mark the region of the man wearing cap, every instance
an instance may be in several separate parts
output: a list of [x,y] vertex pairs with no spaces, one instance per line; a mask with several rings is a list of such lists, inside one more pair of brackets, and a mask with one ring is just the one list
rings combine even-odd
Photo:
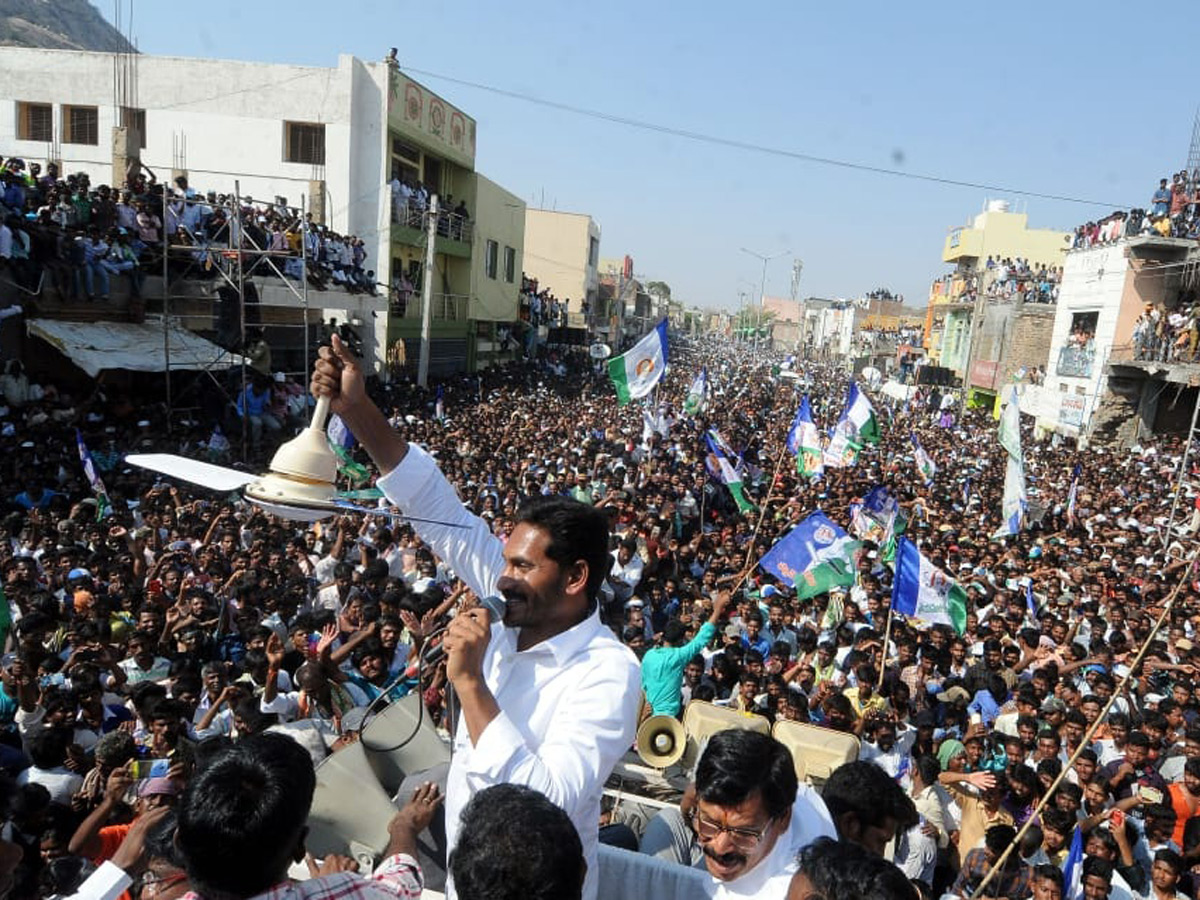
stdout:
[[643,657],[641,666],[643,690],[652,715],[667,715],[678,717],[681,710],[681,690],[684,669],[700,650],[708,645],[716,635],[718,621],[722,618],[730,600],[730,591],[724,590],[719,593],[713,603],[713,612],[690,642],[684,644],[685,632],[683,624],[677,619],[669,620],[663,632],[663,646],[649,649]]
[[72,854],[86,857],[98,865],[112,858],[136,820],[121,824],[106,824],[123,805],[130,789],[136,787],[135,815],[140,816],[160,807],[174,805],[180,789],[178,784],[169,777],[153,777],[139,783],[131,776],[129,765],[114,770],[109,776],[103,800],[77,828],[70,841],[68,849]]

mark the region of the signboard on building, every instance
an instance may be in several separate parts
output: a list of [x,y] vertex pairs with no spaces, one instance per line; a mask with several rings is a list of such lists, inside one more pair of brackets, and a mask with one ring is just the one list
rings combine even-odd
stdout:
[[995,389],[998,385],[998,362],[989,360],[976,360],[971,367],[969,381],[971,385],[988,389]]
[[1059,418],[1060,424],[1077,428],[1082,428],[1086,398],[1082,396],[1064,394],[1061,399]]
[[957,228],[950,232],[949,243],[950,248],[957,248],[961,242],[962,228]]

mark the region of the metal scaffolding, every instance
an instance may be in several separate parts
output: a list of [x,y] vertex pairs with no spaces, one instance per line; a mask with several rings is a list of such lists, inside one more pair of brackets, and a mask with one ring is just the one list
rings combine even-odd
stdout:
[[[309,274],[309,228],[304,197],[299,207],[287,205],[280,197],[273,204],[242,197],[239,180],[234,182],[234,193],[210,201],[169,187],[163,194],[162,313],[168,429],[185,396],[199,384],[199,378],[177,396],[173,388],[169,336],[173,324],[195,331],[213,330],[222,351],[203,371],[222,394],[226,408],[233,407],[249,385],[248,328],[260,328],[265,343],[266,328],[302,328],[301,353],[302,367],[284,374],[295,375],[303,382],[311,352],[313,321],[308,294]],[[273,249],[257,225],[271,216],[288,224],[288,233],[299,234],[298,253]],[[227,356],[238,355],[239,383],[235,393],[230,384],[214,375],[218,363]],[[216,303],[228,306],[231,291],[238,322],[236,340],[214,320],[221,318]],[[287,303],[263,303],[267,285],[284,287]],[[241,416],[240,456],[245,462],[250,447],[247,417]],[[274,306],[286,311],[272,316],[276,321],[263,322],[262,309]],[[185,305],[208,304],[202,311],[185,310]],[[201,283],[217,284],[203,293],[196,288]],[[263,292],[254,284],[253,278],[263,279]]]

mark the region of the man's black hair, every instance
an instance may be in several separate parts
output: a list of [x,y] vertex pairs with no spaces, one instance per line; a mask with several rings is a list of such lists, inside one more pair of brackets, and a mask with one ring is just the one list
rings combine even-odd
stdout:
[[449,867],[458,896],[468,900],[576,900],[581,897],[586,868],[580,837],[567,814],[540,793],[528,787],[512,784],[499,784],[482,790],[472,797],[462,813],[457,843],[449,858]]
[[589,602],[594,602],[611,567],[608,551],[609,531],[607,519],[604,514],[592,506],[561,496],[548,495],[529,498],[517,511],[516,522],[529,524],[545,531],[550,538],[545,554],[565,569],[581,559],[588,565],[587,594]]
[[836,898],[840,900],[918,900],[920,894],[900,869],[856,844],[846,841],[836,841],[823,836],[799,851],[798,863],[812,887],[814,897]]
[[298,743],[284,735],[264,734],[245,737],[197,773],[187,786],[179,808],[177,838],[193,890],[208,900],[241,900],[265,891],[284,877],[289,864],[302,857],[305,827],[316,783],[311,757]]
[[790,811],[798,790],[798,782],[791,753],[782,743],[767,735],[742,729],[727,729],[713,735],[698,763],[695,778],[698,799],[726,808],[739,805],[756,792],[760,792],[764,807],[772,819],[782,818]]
[[1177,876],[1182,874],[1185,867],[1183,858],[1175,850],[1168,848],[1162,848],[1155,853],[1154,860],[1155,863],[1162,862],[1172,868]]
[[1041,864],[1033,868],[1032,875],[1032,881],[1043,881],[1047,880],[1056,885],[1061,893],[1063,886],[1063,873],[1058,867],[1050,864]]
[[41,769],[53,769],[63,765],[67,757],[67,748],[71,740],[71,735],[63,728],[49,728],[34,737],[29,743],[28,752],[33,765]]
[[907,830],[918,822],[919,817],[914,804],[903,788],[878,765],[871,761],[862,760],[845,763],[834,770],[822,788],[821,797],[841,834],[841,818],[848,814],[854,815],[861,827],[883,827],[889,818],[894,820],[899,831]]
[[1012,825],[998,824],[988,828],[984,835],[984,843],[987,849],[998,857],[1011,845],[1016,836],[1016,830]]
[[[1082,877],[1093,876],[1098,877],[1107,883],[1111,884],[1112,876],[1114,868],[1113,863],[1108,860],[1094,856],[1085,857],[1082,868]],[[1095,832],[1101,829],[1094,829]]]

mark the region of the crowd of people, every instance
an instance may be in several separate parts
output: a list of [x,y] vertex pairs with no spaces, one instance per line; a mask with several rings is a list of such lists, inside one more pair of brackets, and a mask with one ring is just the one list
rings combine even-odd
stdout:
[[1105,217],[1076,227],[1072,241],[1072,249],[1084,249],[1113,243],[1123,238],[1152,235],[1191,240],[1200,240],[1200,172],[1189,174],[1185,169],[1160,180],[1159,185],[1150,198],[1149,209],[1138,207],[1127,210],[1118,210]]
[[164,253],[173,275],[186,271],[192,278],[214,278],[226,257],[221,252],[239,246],[248,252],[246,274],[265,274],[272,263],[282,275],[295,280],[306,278],[318,291],[337,286],[351,293],[376,293],[375,273],[366,264],[367,250],[361,237],[336,233],[278,197],[269,202],[191,188],[186,176],[177,176],[169,186],[161,184],[152,168],[132,163],[123,186],[93,185],[85,172],[62,175],[56,163],[41,164],[16,157],[0,160],[0,271],[25,294],[36,296],[48,285],[64,300],[109,301],[114,277],[126,280],[130,297],[139,299],[146,274],[162,274]]
[[1134,359],[1167,362],[1197,362],[1197,347],[1200,340],[1200,324],[1197,320],[1197,310],[1193,304],[1179,304],[1171,310],[1147,303],[1135,323],[1132,335]]
[[[780,896],[888,896],[969,896],[1006,851],[988,896],[1053,900],[1077,828],[1084,853],[1076,872],[1088,897],[1200,897],[1200,697],[1200,593],[1184,543],[1160,544],[1181,444],[1170,437],[1120,451],[1024,440],[1031,501],[1028,528],[997,540],[1006,460],[989,415],[941,416],[942,389],[926,388],[905,406],[875,398],[883,441],[864,447],[856,465],[804,479],[782,445],[803,385],[821,430],[837,421],[849,382],[836,366],[811,366],[802,380],[783,379],[718,339],[689,343],[672,336],[671,369],[654,398],[650,429],[640,404],[618,407],[608,382],[580,352],[543,350],[538,358],[444,380],[439,392],[368,378],[366,392],[387,427],[345,410],[362,446],[355,456],[402,511],[469,524],[463,540],[404,521],[354,513],[311,524],[276,519],[262,509],[127,466],[125,452],[170,451],[205,458],[213,423],[167,432],[163,410],[104,390],[79,397],[10,369],[0,382],[7,513],[0,521],[0,568],[11,619],[0,677],[0,766],[11,781],[8,837],[22,849],[11,897],[68,894],[106,860],[170,897],[205,886],[249,898],[268,882],[229,887],[201,863],[205,821],[233,831],[213,804],[192,808],[219,777],[245,780],[243,766],[308,766],[356,740],[364,707],[419,692],[429,717],[450,740],[449,683],[460,695],[455,764],[535,788],[568,813],[591,869],[599,825],[599,784],[541,770],[538,743],[508,745],[551,699],[583,717],[598,693],[621,711],[619,726],[549,738],[604,748],[597,770],[631,745],[639,680],[654,711],[677,715],[693,699],[855,734],[861,759],[836,770],[819,792],[798,784],[783,746],[764,736],[711,741],[678,810],[632,832],[641,851],[706,870],[717,896]],[[966,590],[968,614],[961,630],[888,614],[892,575],[885,546],[865,543],[852,586],[804,598],[754,565],[784,534],[816,509],[847,527],[852,504],[878,485],[894,494],[920,551]],[[500,713],[539,703],[527,719],[498,718],[465,661],[482,652],[476,595],[499,588],[526,635],[540,634],[553,590],[585,615],[594,602],[610,636],[587,632],[606,655],[605,678],[634,678],[629,691],[590,677],[519,692],[537,668],[490,685]],[[565,567],[562,583],[525,570],[531,515],[550,515],[564,503],[601,524],[583,583]],[[733,452],[751,513],[705,467],[705,434],[715,428]],[[452,775],[446,796],[454,847],[471,848],[471,809]],[[685,413],[684,394],[703,365],[711,382],[705,409]],[[98,497],[78,463],[76,427],[107,490]],[[1178,582],[1183,589],[1143,659],[1137,653]],[[419,493],[439,468],[453,490],[453,503]],[[932,482],[915,470],[912,433],[938,467]],[[445,623],[446,660],[420,666]],[[269,737],[278,732],[304,747],[305,765]],[[420,869],[411,858],[395,864],[410,891]],[[545,638],[559,661],[574,627]],[[515,666],[548,658],[514,643]],[[588,897],[595,885],[576,869],[576,887]],[[152,839],[165,821],[179,841]],[[488,761],[502,740],[511,762]],[[504,560],[480,549],[495,536]],[[267,853],[262,878],[281,877]]]
[[[552,328],[566,326],[569,303],[569,299],[559,300],[548,287],[540,289],[538,280],[523,274],[520,296],[521,317],[533,328],[544,324]],[[585,315],[589,312],[586,299],[583,303],[583,311]]]
[[[425,215],[429,208],[432,193],[422,181],[396,173],[387,185],[391,200],[391,218],[393,223],[416,229],[424,229],[428,225]],[[440,198],[436,229],[438,235],[455,240],[470,242],[472,238],[472,222],[465,200],[460,199],[456,202],[452,194]]]

